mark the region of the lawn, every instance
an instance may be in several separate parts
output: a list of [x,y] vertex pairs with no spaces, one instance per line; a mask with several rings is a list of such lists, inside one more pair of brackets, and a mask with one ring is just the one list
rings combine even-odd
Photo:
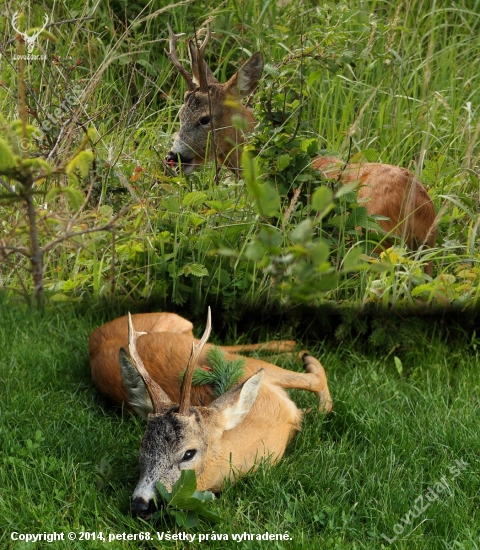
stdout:
[[[299,343],[320,359],[326,368],[335,409],[327,418],[316,412],[309,413],[282,461],[274,466],[263,464],[258,471],[227,487],[210,506],[225,519],[220,525],[202,523],[188,534],[195,537],[194,542],[165,540],[168,534],[185,538],[185,532],[160,523],[148,523],[129,515],[129,500],[138,479],[138,448],[144,427],[138,418],[108,405],[90,381],[87,347],[88,333],[108,317],[99,307],[83,314],[68,310],[37,314],[3,301],[0,320],[1,440],[2,453],[0,514],[1,548],[44,547],[12,540],[13,534],[76,533],[78,540],[53,543],[57,548],[200,548],[208,544],[208,548],[335,548],[474,549],[479,547],[479,404],[480,388],[478,370],[480,343],[476,335],[443,329],[433,319],[416,338],[416,346],[399,346],[392,354],[376,348],[367,340],[340,341],[318,336],[313,329],[302,332]],[[279,541],[237,540],[246,533],[255,536],[267,533],[288,537]],[[301,392],[293,392],[294,401],[306,408],[314,405],[314,397]],[[131,536],[151,536],[151,541],[108,540],[108,536]],[[297,362],[287,358],[281,363],[285,368],[302,369]],[[250,332],[266,339],[270,335],[259,325]],[[96,537],[101,532],[107,541],[79,541],[79,537]],[[280,329],[269,332],[274,338],[283,335]],[[230,541],[212,539],[214,535],[228,536]],[[166,533],[160,542],[156,532]]]

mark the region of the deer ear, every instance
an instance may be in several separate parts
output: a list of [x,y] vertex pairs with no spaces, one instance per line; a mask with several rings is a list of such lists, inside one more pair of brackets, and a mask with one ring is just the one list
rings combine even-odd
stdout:
[[260,369],[257,373],[247,379],[244,383],[222,395],[213,402],[211,406],[215,408],[222,414],[224,423],[224,430],[229,430],[237,426],[243,421],[250,411],[257,398],[264,374],[264,369]]
[[256,52],[238,71],[238,72],[229,79],[225,85],[228,93],[240,97],[245,97],[254,91],[257,86],[262,74],[264,63],[263,55],[259,52]]
[[144,381],[138,372],[129,355],[122,347],[119,352],[119,359],[122,381],[125,390],[128,396],[129,403],[136,413],[140,416],[145,419],[153,412],[153,406]]

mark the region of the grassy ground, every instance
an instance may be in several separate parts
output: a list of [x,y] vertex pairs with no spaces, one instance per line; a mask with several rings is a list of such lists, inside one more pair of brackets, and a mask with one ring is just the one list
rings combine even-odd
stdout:
[[[211,507],[226,518],[221,525],[200,524],[194,543],[156,541],[156,531],[169,531],[165,526],[146,523],[129,516],[129,500],[138,477],[137,451],[144,427],[138,419],[108,406],[90,382],[87,352],[88,333],[106,318],[103,314],[48,313],[43,317],[2,302],[0,325],[1,428],[0,511],[0,547],[5,548],[41,548],[45,543],[28,544],[11,540],[11,533],[78,533],[128,534],[151,533],[152,542],[56,542],[55,548],[162,548],[332,548],[475,549],[480,546],[479,493],[479,396],[478,367],[480,344],[477,337],[466,334],[447,340],[447,332],[434,326],[414,346],[396,350],[396,356],[372,351],[365,343],[342,344],[318,338],[311,329],[302,341],[325,365],[334,402],[334,412],[326,418],[315,412],[307,414],[302,431],[295,438],[282,461],[273,468],[267,465],[235,484],[227,487]],[[232,542],[232,534],[288,534],[290,541],[261,543],[254,541]],[[228,534],[230,541],[198,542],[199,535]],[[313,406],[313,397],[297,391],[293,398],[303,407]],[[300,370],[300,365],[287,360],[283,366]],[[267,339],[261,328],[255,332]]]

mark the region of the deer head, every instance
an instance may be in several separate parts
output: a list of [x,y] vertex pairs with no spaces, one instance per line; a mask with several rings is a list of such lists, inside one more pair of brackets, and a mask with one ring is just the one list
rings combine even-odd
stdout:
[[234,449],[226,448],[222,439],[224,432],[232,430],[242,422],[249,413],[257,397],[263,377],[263,369],[259,371],[240,385],[221,396],[206,407],[194,407],[190,405],[190,393],[193,371],[211,331],[211,317],[209,309],[206,329],[200,341],[192,346],[182,385],[179,405],[172,404],[166,393],[150,377],[137,351],[136,344],[137,338],[146,333],[137,333],[129,316],[129,352],[120,349],[120,362],[123,382],[133,408],[142,415],[149,411],[146,430],[140,446],[140,478],[132,498],[132,512],[148,520],[155,508],[156,482],[161,481],[170,491],[173,484],[178,480],[183,469],[195,469],[199,490],[218,490],[225,477],[230,473],[229,457]]
[[31,35],[29,35],[24,32],[20,31],[17,27],[16,22],[18,19],[19,15],[18,11],[13,14],[12,21],[12,26],[15,31],[22,37],[26,45],[27,53],[32,53],[34,45],[38,37],[46,27],[48,25],[49,19],[48,15],[46,13],[43,27],[39,30]]
[[188,90],[185,95],[183,105],[180,111],[180,130],[175,136],[171,151],[166,156],[165,163],[178,170],[180,163],[184,173],[190,173],[198,166],[217,157],[220,163],[225,165],[235,172],[240,165],[238,149],[245,141],[242,122],[244,131],[251,131],[256,123],[250,111],[241,103],[241,99],[253,92],[257,86],[263,70],[263,55],[257,51],[227,82],[222,84],[217,80],[204,60],[204,52],[211,34],[208,28],[203,43],[199,47],[193,39],[188,42],[188,46],[193,78],[181,64],[176,53],[176,43],[181,34],[175,35],[168,26],[170,40],[167,55],[186,82]]

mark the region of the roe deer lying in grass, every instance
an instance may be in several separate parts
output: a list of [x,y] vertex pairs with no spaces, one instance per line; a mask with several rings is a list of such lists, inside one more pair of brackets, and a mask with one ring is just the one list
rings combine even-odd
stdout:
[[[300,426],[302,414],[284,390],[288,388],[308,390],[317,394],[321,411],[329,412],[332,405],[324,369],[317,359],[305,354],[303,360],[306,373],[296,373],[254,358],[244,358],[244,372],[237,386],[215,399],[210,386],[192,386],[193,368],[210,369],[207,353],[213,346],[206,343],[211,329],[210,310],[206,330],[200,342],[192,337],[192,323],[172,313],[142,314],[119,318],[96,329],[90,336],[89,351],[92,377],[99,390],[117,404],[124,404],[147,420],[147,428],[140,447],[140,479],[133,494],[132,512],[147,519],[154,510],[155,485],[158,480],[170,490],[184,468],[196,471],[198,490],[219,491],[225,479],[251,471],[263,457],[280,460],[288,443]],[[233,352],[263,349],[285,351],[293,349],[295,342],[287,342],[222,347],[226,361],[238,358]],[[186,368],[182,384],[180,374]]]
[[[254,91],[263,71],[263,55],[258,51],[225,83],[218,82],[204,60],[204,51],[210,36],[210,31],[199,49],[191,39],[188,43],[193,79],[178,60],[175,49],[179,35],[174,35],[169,26],[170,40],[170,49],[167,55],[186,82],[188,87],[180,113],[180,128],[174,139],[172,147],[165,160],[167,165],[177,168],[181,165],[184,173],[190,173],[197,166],[217,157],[218,161],[233,171],[240,171],[241,148],[246,136],[233,125],[234,117],[243,119],[249,132],[255,125],[255,120],[251,112],[239,101]],[[334,178],[343,183],[358,181],[358,198],[365,202],[368,214],[388,218],[377,221],[384,231],[402,238],[410,249],[416,250],[422,246],[433,247],[436,241],[437,230],[434,206],[426,190],[412,172],[406,169],[386,164],[362,163],[344,165],[342,161],[333,157],[318,157],[314,162],[314,167],[322,172],[329,178]],[[430,262],[425,269],[427,273],[433,274]]]

